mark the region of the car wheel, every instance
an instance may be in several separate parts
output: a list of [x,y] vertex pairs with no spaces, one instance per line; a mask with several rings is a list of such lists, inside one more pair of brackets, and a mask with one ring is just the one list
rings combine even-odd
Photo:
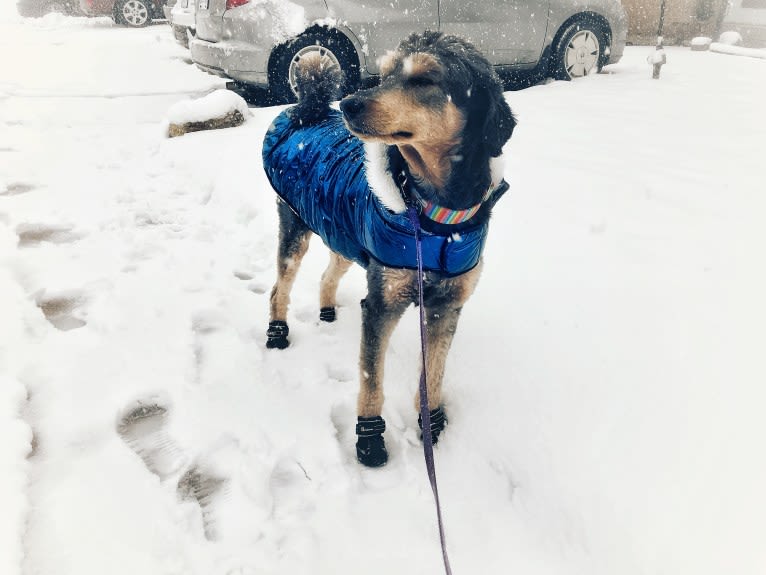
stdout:
[[604,56],[607,45],[607,39],[601,25],[592,20],[581,20],[570,25],[563,30],[553,48],[550,73],[555,79],[566,80],[586,76],[594,71],[599,73],[605,62]]
[[116,23],[132,27],[143,27],[147,25],[151,22],[151,7],[148,0],[116,0],[114,7],[114,19]]
[[283,45],[276,48],[271,60],[269,75],[270,90],[274,98],[283,103],[296,102],[296,72],[298,62],[307,55],[318,53],[327,64],[337,66],[344,72],[345,80],[342,89],[343,96],[356,90],[359,84],[359,64],[354,48],[346,38],[338,33],[328,32],[324,33],[307,33]]

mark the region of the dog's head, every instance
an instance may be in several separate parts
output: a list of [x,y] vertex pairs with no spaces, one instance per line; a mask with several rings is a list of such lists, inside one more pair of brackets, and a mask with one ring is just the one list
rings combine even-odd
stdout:
[[472,44],[460,38],[435,32],[411,35],[400,44],[397,50],[386,55],[381,62],[381,83],[376,87],[358,92],[342,100],[341,107],[348,129],[362,140],[382,142],[391,145],[461,151],[482,148],[489,158],[499,156],[503,145],[510,137],[516,122],[503,96],[502,86],[491,64]]

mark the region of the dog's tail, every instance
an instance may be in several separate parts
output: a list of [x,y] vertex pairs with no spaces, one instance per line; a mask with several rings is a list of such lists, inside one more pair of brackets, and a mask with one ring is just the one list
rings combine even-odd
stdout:
[[327,59],[323,59],[318,51],[306,55],[297,63],[296,72],[296,79],[298,98],[298,103],[294,109],[294,118],[305,124],[311,124],[325,117],[331,102],[340,98],[344,79],[342,70]]

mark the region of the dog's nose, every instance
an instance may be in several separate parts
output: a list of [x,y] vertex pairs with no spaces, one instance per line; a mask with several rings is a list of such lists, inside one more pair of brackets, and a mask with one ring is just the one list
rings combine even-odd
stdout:
[[365,109],[365,102],[363,99],[356,96],[349,96],[340,101],[340,107],[346,118],[351,119],[359,115]]

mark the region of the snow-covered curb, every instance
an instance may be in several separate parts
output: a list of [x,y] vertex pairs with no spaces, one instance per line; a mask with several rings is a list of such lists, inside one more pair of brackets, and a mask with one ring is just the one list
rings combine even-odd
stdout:
[[250,111],[244,99],[233,92],[226,90],[217,90],[201,98],[181,101],[170,107],[167,116],[168,122],[173,123],[201,122],[212,118],[221,117],[237,109],[245,117],[250,117]]
[[168,137],[173,137],[194,131],[238,126],[245,122],[252,115],[245,100],[235,93],[227,90],[217,90],[201,98],[178,102],[169,108],[164,124]]
[[718,42],[710,44],[710,51],[724,54],[746,56],[755,58],[766,59],[766,49],[758,49],[739,46],[735,46]]

